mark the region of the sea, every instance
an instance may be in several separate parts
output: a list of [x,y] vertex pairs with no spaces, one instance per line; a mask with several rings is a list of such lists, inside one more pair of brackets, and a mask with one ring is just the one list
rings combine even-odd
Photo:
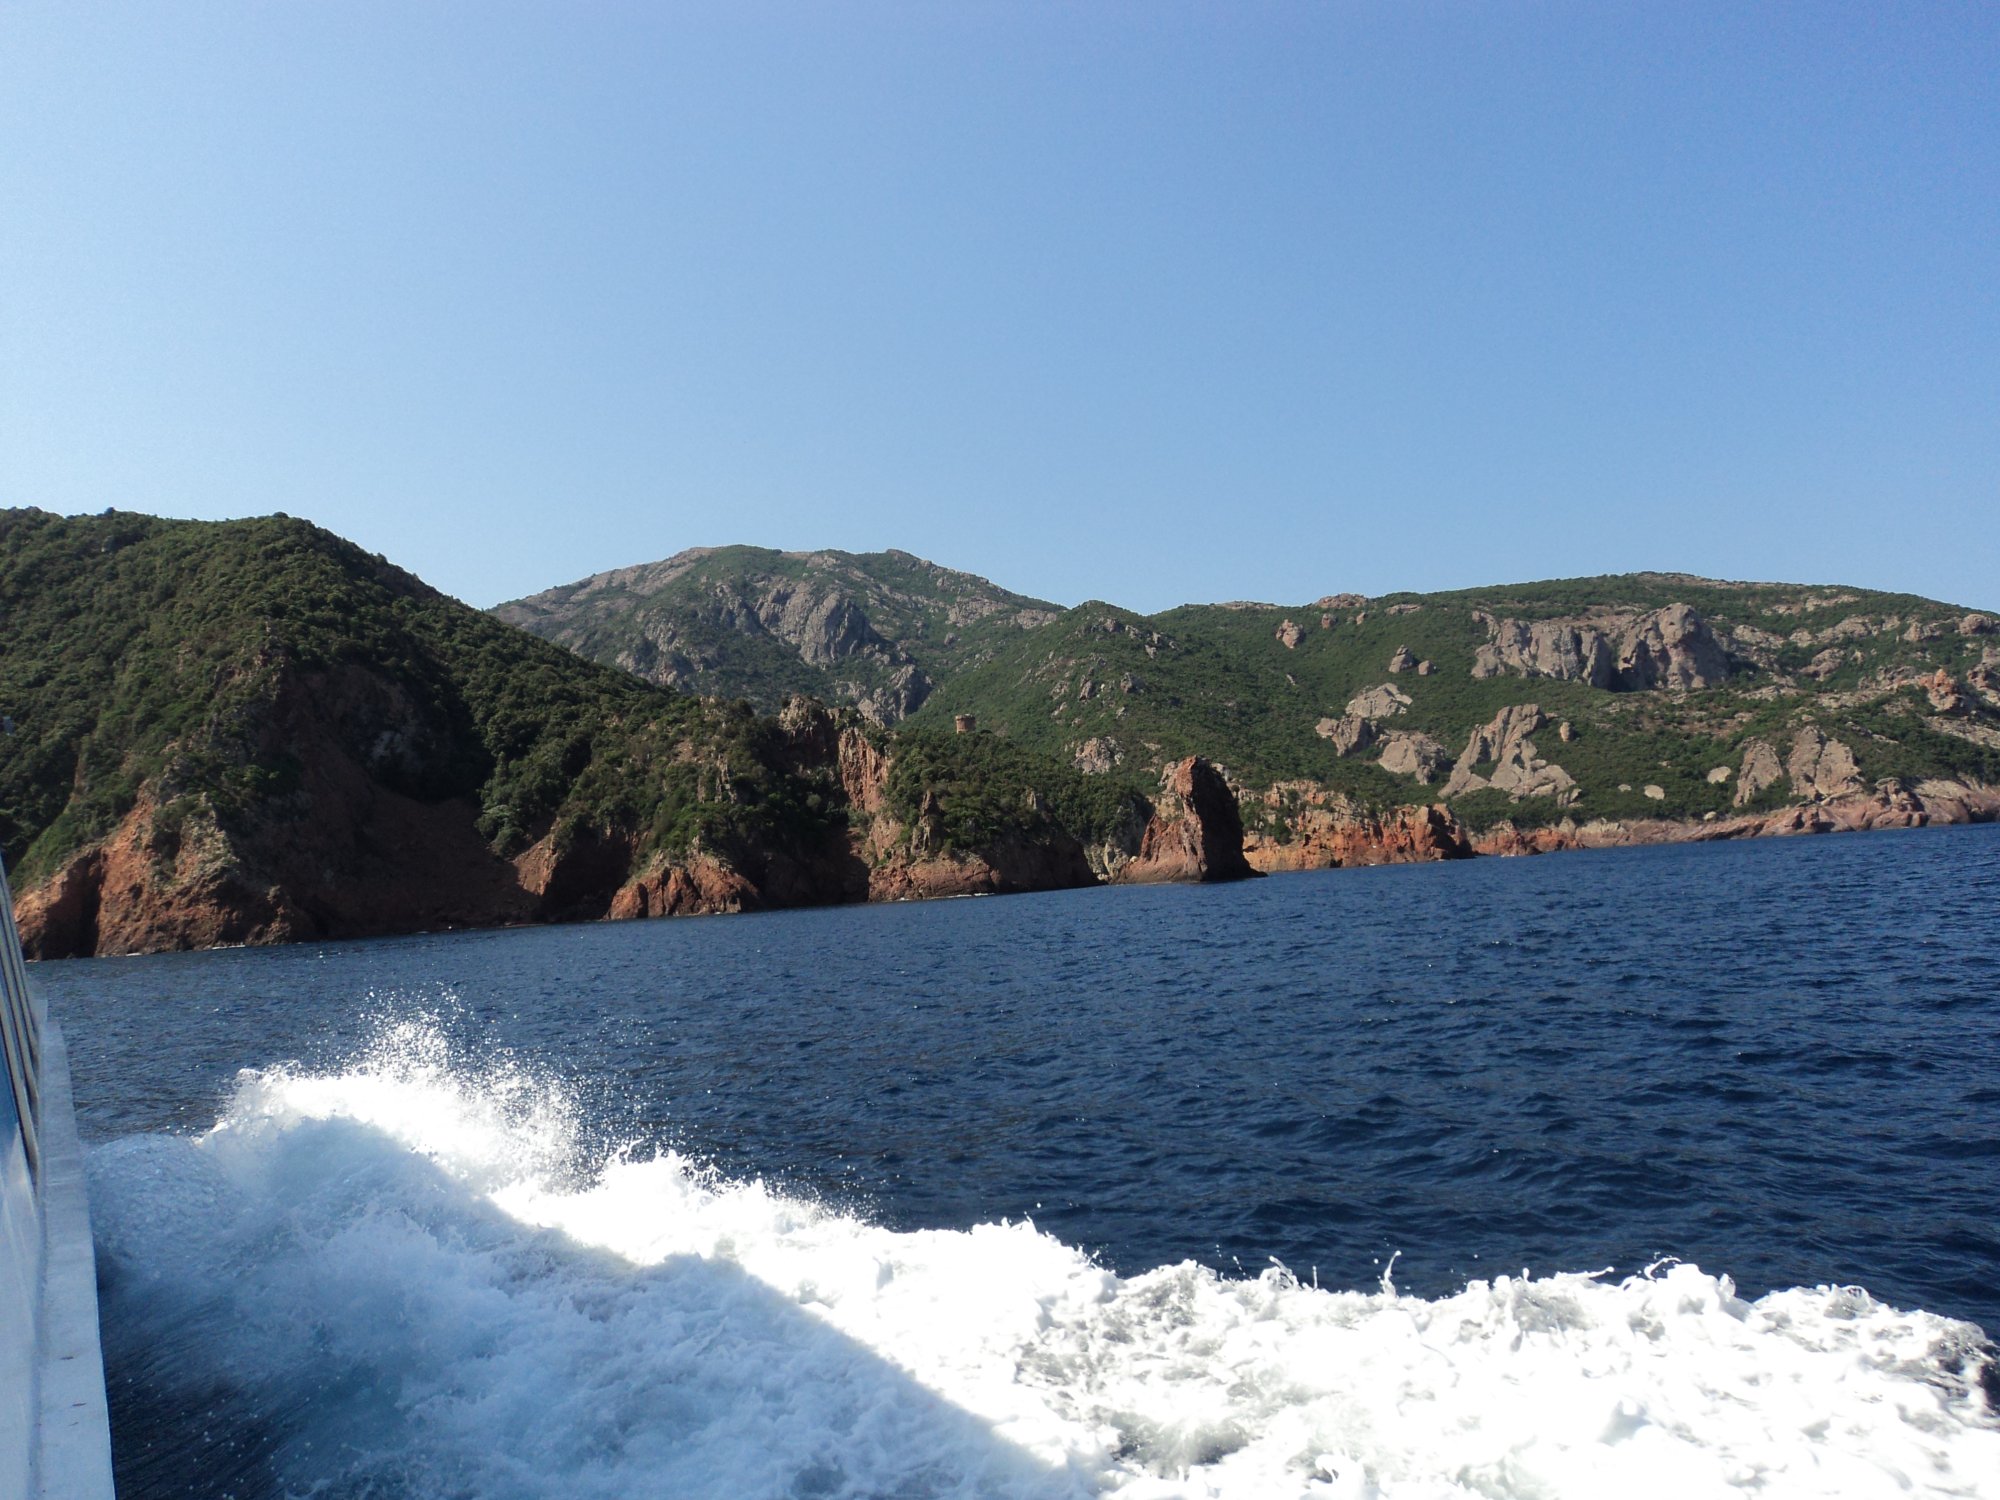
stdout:
[[1404,1497],[2000,1496],[2000,1007],[2000,827],[1984,826],[1322,872],[1244,882],[481,932],[36,965],[32,976],[68,1036],[88,1157],[120,1495],[145,1497],[678,1497],[682,1500],[942,1500],[946,1497]]

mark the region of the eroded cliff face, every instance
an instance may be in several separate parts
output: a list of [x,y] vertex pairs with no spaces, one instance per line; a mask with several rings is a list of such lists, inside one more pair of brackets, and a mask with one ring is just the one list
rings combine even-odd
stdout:
[[1244,837],[1238,799],[1218,769],[1197,755],[1166,767],[1151,816],[1141,833],[1139,845],[1130,858],[1118,864],[1112,878],[1118,883],[1211,882],[1241,879],[1255,874],[1244,856]]
[[1678,603],[1645,613],[1608,610],[1591,617],[1525,621],[1479,612],[1474,616],[1487,626],[1490,640],[1476,651],[1472,675],[1476,678],[1516,675],[1579,682],[1604,690],[1631,692],[1658,690],[1685,692],[1721,685],[1730,675],[1729,655],[1701,615],[1689,605]]
[[[108,835],[77,852],[52,876],[21,891],[18,907],[24,945],[31,957],[129,953],[477,927],[658,912],[741,910],[751,906],[860,898],[866,886],[843,839],[799,837],[642,857],[645,829],[545,825],[511,858],[482,831],[479,807],[469,798],[426,796],[451,738],[438,708],[418,701],[406,689],[349,666],[320,671],[278,670],[227,741],[204,741],[194,752],[203,774],[172,756]],[[221,801],[210,763],[220,758],[263,779],[256,796]],[[728,780],[719,750],[682,747],[721,784]],[[271,766],[291,767],[289,779],[271,785]]]
[[888,781],[895,764],[894,746],[817,702],[801,697],[789,701],[779,718],[801,755],[833,768],[850,813],[849,849],[852,877],[859,879],[857,893],[845,898],[875,901],[908,900],[1074,888],[1098,883],[1099,877],[1081,840],[1059,827],[1044,827],[1035,834],[1010,829],[974,851],[951,848],[943,833],[942,809],[937,795],[927,792],[908,825],[897,818],[889,803]]
[[1042,840],[1005,838],[977,853],[914,852],[888,857],[868,869],[867,899],[874,901],[915,900],[970,895],[990,895],[1079,888],[1100,883],[1081,843],[1070,837]]
[[[79,853],[48,880],[21,893],[17,909],[24,949],[30,957],[109,955],[412,932],[543,919],[548,914],[537,891],[479,839],[470,803],[425,804],[366,783],[348,789],[350,801],[327,795],[323,784],[312,794],[310,822],[290,818],[225,829],[205,801],[177,801],[164,811],[149,788],[107,839]],[[336,773],[314,781],[343,781]]]
[[[422,726],[354,721],[360,690],[312,678],[287,682],[269,707],[267,733],[280,736],[301,768],[297,786],[230,820],[220,819],[206,796],[172,796],[170,784],[149,785],[116,830],[19,895],[17,912],[28,956],[40,958],[133,953],[542,922],[711,914],[837,903],[1058,889],[1099,883],[1101,869],[1080,841],[1057,827],[1032,834],[1007,829],[979,850],[950,850],[939,834],[933,798],[907,828],[893,815],[886,792],[895,746],[845,714],[796,698],[780,716],[778,751],[788,770],[833,798],[843,813],[821,837],[653,848],[635,827],[548,827],[511,859],[496,852],[479,833],[477,807],[465,800],[424,801],[384,784],[389,764],[355,748],[417,743]],[[719,760],[700,769],[726,783],[729,768]]]
[[[1006,832],[978,851],[945,848],[931,799],[910,827],[895,819],[886,795],[895,746],[846,715],[797,697],[780,716],[780,753],[792,771],[829,787],[848,813],[837,835],[783,847],[758,841],[650,852],[637,828],[549,828],[512,859],[497,855],[478,832],[478,809],[468,802],[424,802],[391,789],[352,750],[351,695],[301,682],[271,714],[303,770],[297,788],[226,827],[202,801],[162,815],[160,790],[151,787],[113,833],[19,897],[21,937],[31,958],[58,958],[571,920],[620,920],[1091,886],[1104,878],[1104,855],[1119,863],[1138,852],[1141,830],[1132,830],[1129,850],[1090,850],[1060,829],[1039,837]],[[396,735],[368,723],[363,742],[397,743]]]
[[1252,868],[1263,873],[1467,858],[1473,853],[1469,839],[1453,814],[1442,804],[1401,806],[1381,812],[1310,782],[1298,781],[1275,784],[1256,801],[1266,827],[1276,823],[1281,833],[1254,829],[1246,836],[1245,856]]
[[603,916],[616,920],[741,912],[789,902],[766,900],[764,892],[742,873],[715,857],[697,854],[678,859],[656,858],[616,890]]
[[75,854],[51,879],[21,894],[19,911],[24,947],[32,957],[133,953],[415,931],[529,920],[538,914],[537,897],[476,832],[477,810],[468,800],[419,797],[425,759],[441,739],[435,713],[415,707],[406,693],[348,669],[278,673],[233,748],[249,762],[259,755],[297,767],[293,780],[230,812],[177,760],[141,788],[135,803],[108,836]]
[[170,833],[162,826],[155,803],[144,797],[107,840],[66,863],[51,879],[18,895],[16,913],[24,951],[29,958],[116,955],[253,943],[284,942],[315,935],[314,924],[281,889],[250,878],[210,818],[182,816]]

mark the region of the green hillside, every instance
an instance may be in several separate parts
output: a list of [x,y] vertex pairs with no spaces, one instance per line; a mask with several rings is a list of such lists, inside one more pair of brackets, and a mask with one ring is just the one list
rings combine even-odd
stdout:
[[[1342,755],[1315,728],[1367,690],[1389,684],[1411,701],[1381,727],[1429,736],[1456,758],[1474,731],[1511,705],[1536,703],[1551,723],[1534,741],[1541,755],[1574,778],[1578,795],[1566,802],[1478,790],[1452,800],[1467,820],[1718,815],[1736,808],[1736,782],[1708,780],[1718,766],[1737,767],[1750,740],[1782,743],[1808,723],[1851,746],[1863,778],[1949,776],[2000,781],[2000,701],[1991,689],[1999,642],[1962,609],[1915,597],[1845,588],[1723,584],[1671,575],[1628,575],[1279,607],[1256,605],[1187,606],[1149,617],[1088,603],[940,687],[912,721],[919,726],[974,712],[982,726],[1056,755],[1117,754],[1123,767],[1149,767],[1190,752],[1210,755],[1246,787],[1307,778],[1379,805],[1434,796],[1438,789],[1382,769],[1371,752]],[[1495,634],[1487,619],[1539,622],[1590,618],[1613,623],[1679,604],[1693,607],[1714,633],[1728,663],[1724,679],[1694,690],[1619,690],[1507,670],[1476,678],[1476,656]],[[1941,669],[1967,688],[1958,709],[1941,714],[1918,681]],[[1399,650],[1431,670],[1389,670]],[[1300,632],[1290,648],[1278,637],[1288,621]],[[1553,726],[1567,722],[1572,738],[1559,741]],[[1749,805],[1783,800],[1776,788]]]
[[[504,855],[555,822],[639,827],[653,843],[812,838],[829,813],[809,805],[813,789],[776,768],[769,725],[741,706],[705,705],[582,661],[438,593],[403,571],[308,523],[280,516],[226,523],[173,521],[120,512],[76,519],[19,509],[0,514],[0,602],[9,626],[0,642],[0,706],[16,726],[0,747],[0,849],[29,883],[111,829],[149,784],[170,809],[207,808],[226,826],[266,825],[300,791],[303,758],[317,745],[348,755],[384,788],[426,803],[463,799],[474,806],[480,834]],[[702,786],[694,758],[727,768],[728,798]]]
[[[1096,600],[1063,612],[901,553],[856,555],[720,548],[608,574],[503,607],[497,612],[600,662],[769,705],[793,690],[859,705],[879,721],[945,730],[960,713],[1017,745],[1140,785],[1185,754],[1207,755],[1249,790],[1308,781],[1379,807],[1444,798],[1469,823],[1719,816],[1858,788],[1891,777],[2000,781],[2000,640],[1987,617],[1916,596],[1834,586],[1732,583],[1675,574],[1631,574],[1366,599],[1339,595],[1304,605],[1190,605],[1147,617]],[[1812,734],[1838,742],[1823,765],[1814,762]],[[1766,770],[1744,782],[1760,753]]]

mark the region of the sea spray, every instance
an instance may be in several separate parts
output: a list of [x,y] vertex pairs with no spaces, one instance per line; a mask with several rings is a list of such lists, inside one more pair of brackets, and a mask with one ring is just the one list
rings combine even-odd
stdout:
[[1191,1497],[1865,1495],[2000,1495],[2000,1423],[1977,1381],[1983,1339],[1971,1325],[1884,1306],[1856,1288],[1817,1287],[1740,1300],[1727,1278],[1671,1263],[1640,1273],[1496,1277],[1440,1298],[1314,1288],[1282,1268],[1230,1279],[1188,1262],[1122,1278],[1025,1222],[911,1233],[710,1171],[681,1156],[585,1148],[573,1093],[517,1065],[457,1063],[434,1026],[393,1024],[347,1069],[246,1071],[213,1129],[197,1140],[135,1136],[97,1149],[91,1162],[115,1381],[126,1381],[120,1463],[153,1493],[464,1496]]

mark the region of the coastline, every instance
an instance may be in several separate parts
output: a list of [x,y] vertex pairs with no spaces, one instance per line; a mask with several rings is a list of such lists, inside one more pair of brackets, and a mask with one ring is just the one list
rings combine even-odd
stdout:
[[1946,780],[1907,781],[1893,778],[1880,781],[1873,790],[1791,804],[1772,810],[1748,812],[1727,818],[1565,821],[1527,830],[1505,823],[1487,829],[1473,842],[1477,854],[1502,857],[1584,849],[1869,831],[1880,829],[1951,826],[2000,821],[2000,787]]
[[33,958],[104,957],[466,930],[930,900],[1147,883],[1204,883],[1319,870],[1657,845],[2000,822],[2000,787],[1945,780],[1879,782],[1873,790],[1721,818],[1563,821],[1525,828],[1506,821],[1472,834],[1441,804],[1404,806],[1380,814],[1344,805],[1314,807],[1288,842],[1243,831],[1236,804],[1207,763],[1194,759],[1169,768],[1156,811],[1132,846],[1052,851],[1037,847],[896,857],[824,888],[809,880],[765,888],[709,856],[650,866],[604,892],[602,907],[539,913],[510,901],[487,913],[461,912],[444,921],[417,907],[401,923],[378,904],[365,922],[279,920],[242,931],[217,890],[204,902],[154,889],[141,877],[101,892],[131,904],[128,912],[93,910],[88,930],[76,930],[77,895],[69,869],[16,898],[25,947]]

